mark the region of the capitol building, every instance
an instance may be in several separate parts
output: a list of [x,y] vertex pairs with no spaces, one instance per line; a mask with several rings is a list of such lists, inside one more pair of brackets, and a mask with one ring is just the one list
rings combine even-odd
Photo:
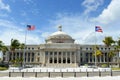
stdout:
[[[44,67],[78,67],[85,64],[89,64],[91,65],[95,64],[95,56],[93,55],[94,51],[94,45],[87,45],[79,44],[75,43],[75,39],[74,39],[69,35],[66,33],[62,31],[62,26],[59,26],[58,31],[57,31],[53,33],[49,36],[46,39],[44,44],[36,45],[26,45],[25,51],[22,49],[16,49],[13,53],[9,51],[3,55],[4,62],[6,62],[17,59],[18,58],[23,58],[23,63],[24,61],[25,65],[30,65]],[[108,55],[107,55],[110,50],[114,50],[114,47],[107,47],[104,45],[97,45],[100,51],[102,51],[102,55],[98,57],[97,58],[97,64],[104,64],[108,62],[108,58],[107,60]],[[111,62],[115,62],[116,60],[117,55],[115,55],[113,61]]]

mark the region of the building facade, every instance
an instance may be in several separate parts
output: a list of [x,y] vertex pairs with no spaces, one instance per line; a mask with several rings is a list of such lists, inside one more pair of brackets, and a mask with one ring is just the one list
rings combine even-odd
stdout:
[[[108,59],[108,54],[111,50],[115,50],[115,48],[113,46],[109,47],[107,47],[103,45],[97,45],[98,49],[102,52],[102,55],[98,56],[97,59],[95,58],[94,53],[95,52],[94,47],[96,45],[83,45],[74,43],[75,40],[69,35],[62,31],[62,27],[60,26],[59,25],[58,31],[50,35],[45,41],[46,43],[38,45],[26,45],[26,48],[24,49],[17,49],[13,52],[8,51],[8,52],[5,53],[3,57],[5,63],[6,62],[10,62],[10,61],[22,58],[25,65],[39,66],[46,67],[79,67],[81,65],[88,64],[92,65],[96,63],[95,62],[98,64],[102,64],[107,63],[111,60]],[[114,58],[112,59],[111,64],[114,63],[114,64],[117,63],[118,59],[118,54],[115,54]]]

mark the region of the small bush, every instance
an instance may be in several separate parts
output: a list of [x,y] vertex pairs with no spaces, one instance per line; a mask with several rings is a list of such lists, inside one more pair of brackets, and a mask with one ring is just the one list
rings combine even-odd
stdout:
[[105,68],[109,65],[106,64],[102,64],[101,67]]
[[9,68],[5,67],[0,67],[1,72],[3,70],[7,70]]

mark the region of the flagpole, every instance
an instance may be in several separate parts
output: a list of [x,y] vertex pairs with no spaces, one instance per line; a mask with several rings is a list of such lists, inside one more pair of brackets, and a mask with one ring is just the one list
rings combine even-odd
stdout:
[[95,66],[97,66],[97,60],[96,49],[96,44],[97,40],[96,35],[96,31],[95,34]]
[[27,33],[27,29],[25,29],[25,37],[24,46],[23,59],[23,69],[25,66],[25,55],[26,49],[26,45]]

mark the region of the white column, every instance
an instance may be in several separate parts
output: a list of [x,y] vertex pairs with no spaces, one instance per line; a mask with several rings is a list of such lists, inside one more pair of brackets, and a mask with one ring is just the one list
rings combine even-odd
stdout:
[[75,60],[74,63],[76,63],[76,51],[74,54],[75,59],[73,60]]
[[101,62],[101,55],[100,57],[100,64]]
[[90,64],[90,53],[88,53],[88,61]]
[[48,56],[48,60],[47,63],[49,63],[49,58],[50,56],[48,51],[48,55],[46,56]]
[[72,62],[72,52],[70,52],[70,65]]
[[53,65],[54,63],[54,52],[52,52],[53,58]]
[[105,53],[103,53],[103,62],[105,62]]
[[31,64],[31,55],[32,53],[31,52],[29,53],[30,57],[29,55],[30,61],[29,61]]
[[59,52],[57,52],[57,64],[59,63],[58,59],[59,60],[58,58]]
[[94,63],[94,58],[92,54],[92,63]]

